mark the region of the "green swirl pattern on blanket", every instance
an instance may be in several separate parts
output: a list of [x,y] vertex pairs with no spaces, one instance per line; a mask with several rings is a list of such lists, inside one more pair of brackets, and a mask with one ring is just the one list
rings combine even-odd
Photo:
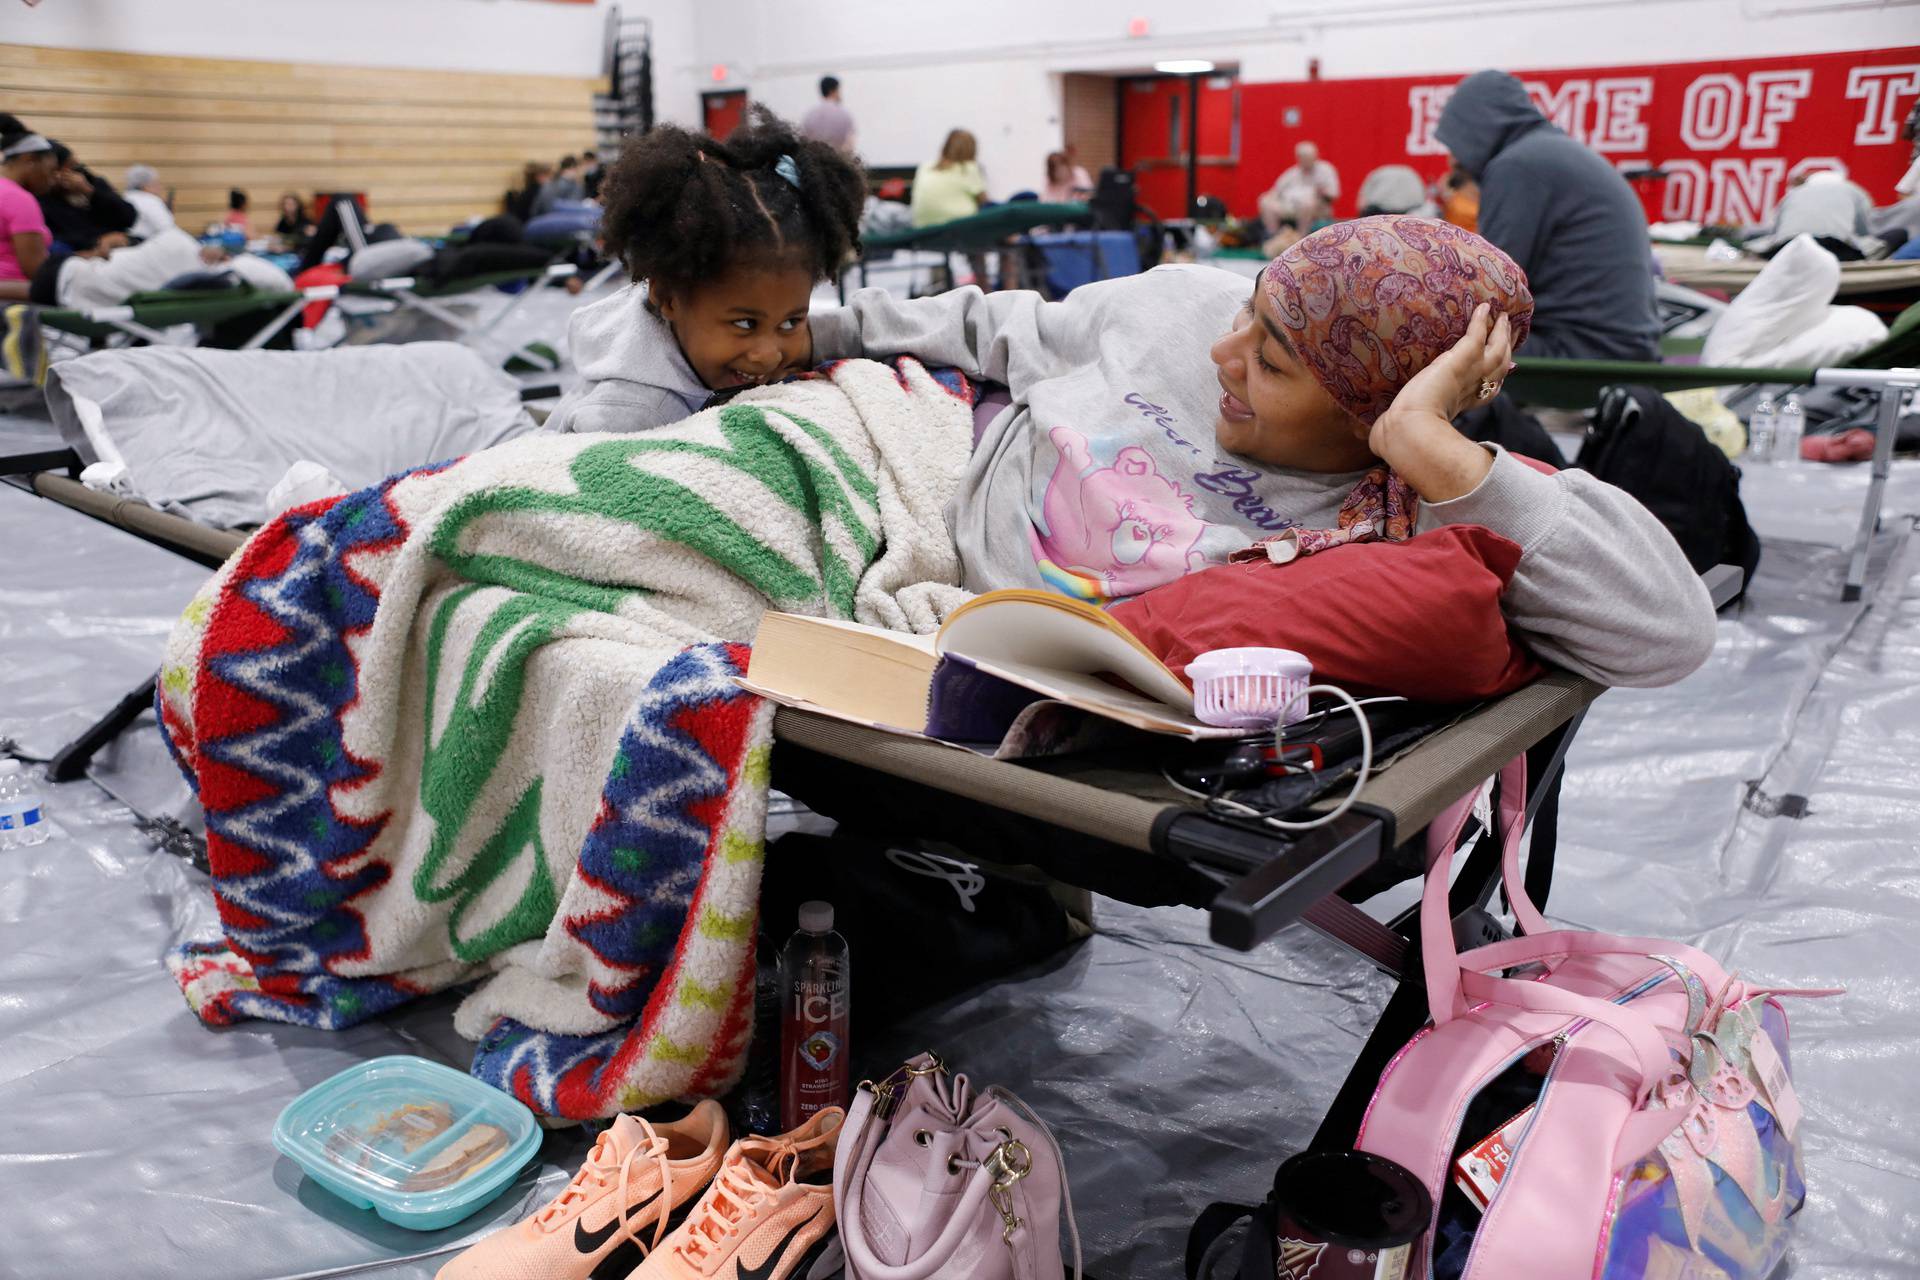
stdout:
[[179,947],[168,961],[196,1013],[211,1024],[258,1016],[333,1028],[353,1024],[419,994],[482,978],[459,1008],[455,1026],[480,1043],[473,1070],[548,1114],[586,1117],[725,1088],[740,1072],[750,1026],[751,948],[763,844],[771,711],[733,685],[760,614],[770,606],[925,631],[959,598],[957,557],[943,519],[969,446],[971,387],[903,360],[897,368],[851,361],[642,436],[530,437],[284,515],[251,538],[195,599],[171,638],[159,703],[167,739],[207,810],[209,854],[225,937]]

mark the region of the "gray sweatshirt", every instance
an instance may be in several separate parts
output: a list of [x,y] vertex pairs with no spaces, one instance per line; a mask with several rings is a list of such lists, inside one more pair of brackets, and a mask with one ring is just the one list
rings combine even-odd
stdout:
[[1659,332],[1651,254],[1644,211],[1629,185],[1607,161],[1547,121],[1518,80],[1505,72],[1483,71],[1466,78],[1453,91],[1434,130],[1457,164],[1481,184],[1478,233],[1509,254],[1526,272],[1535,303],[1528,355],[1657,361]]
[[563,398],[546,424],[548,430],[570,432],[632,432],[675,423],[701,410],[713,394],[690,368],[668,323],[645,308],[645,284],[630,284],[609,297],[575,310],[569,325],[569,355],[583,381]]
[[[1250,297],[1250,280],[1212,267],[1170,266],[1080,288],[1058,303],[1029,292],[982,293],[975,287],[908,302],[873,288],[812,319],[816,359],[908,354],[1010,387],[1011,403],[984,426],[960,491],[948,511],[970,590],[1040,586],[1093,601],[1133,595],[1224,559],[1231,552],[1292,524],[1329,528],[1360,473],[1329,475],[1283,469],[1219,452],[1214,439],[1220,389],[1207,351]],[[1611,685],[1660,685],[1692,673],[1712,651],[1716,621],[1707,591],[1663,526],[1637,500],[1581,471],[1542,475],[1495,448],[1493,468],[1472,494],[1421,508],[1418,525],[1479,524],[1518,543],[1523,555],[1502,601],[1507,617],[1539,656]]]

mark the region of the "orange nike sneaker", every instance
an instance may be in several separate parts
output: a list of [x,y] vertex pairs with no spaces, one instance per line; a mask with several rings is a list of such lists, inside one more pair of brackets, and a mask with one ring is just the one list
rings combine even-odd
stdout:
[[487,1236],[440,1268],[435,1280],[624,1280],[679,1222],[685,1210],[720,1170],[730,1134],[725,1112],[715,1101],[702,1101],[685,1119],[655,1125],[631,1115],[620,1115],[598,1138],[585,1163],[560,1195],[525,1220]]
[[844,1261],[837,1234],[831,1184],[834,1153],[845,1116],[838,1107],[817,1112],[803,1127],[778,1137],[741,1139],[727,1152],[719,1174],[682,1225],[633,1272],[629,1280],[821,1280],[839,1270]]

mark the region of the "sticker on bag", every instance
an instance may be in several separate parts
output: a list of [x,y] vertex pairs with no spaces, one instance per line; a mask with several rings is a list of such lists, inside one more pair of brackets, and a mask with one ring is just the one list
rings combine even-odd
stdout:
[[1790,1075],[1770,1036],[1762,1031],[1753,1036],[1748,1050],[1762,1090],[1772,1111],[1787,1137],[1791,1139],[1803,1115]]

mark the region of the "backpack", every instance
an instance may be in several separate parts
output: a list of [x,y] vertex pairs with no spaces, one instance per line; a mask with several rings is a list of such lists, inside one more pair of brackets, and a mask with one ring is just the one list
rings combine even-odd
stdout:
[[1651,387],[1609,386],[1602,390],[1588,436],[1575,465],[1636,497],[1668,529],[1695,570],[1701,572],[1721,563],[1740,565],[1745,589],[1760,560],[1760,546],[1739,496],[1740,472],[1707,438],[1704,432]]
[[[1453,855],[1478,791],[1451,806],[1429,826],[1420,951],[1432,1019],[1384,1068],[1355,1140],[1356,1149],[1400,1165],[1426,1188],[1429,1223],[1405,1260],[1405,1275],[1442,1280],[1663,1280],[1681,1276],[1767,1280],[1785,1254],[1791,1225],[1806,1196],[1797,1137],[1801,1114],[1789,1071],[1787,1024],[1777,996],[1835,994],[1752,986],[1725,972],[1711,956],[1682,944],[1549,927],[1522,887],[1518,850],[1525,822],[1525,759],[1519,756],[1500,773],[1496,821],[1505,891],[1523,935],[1458,952],[1447,903]],[[1300,1280],[1319,1268],[1318,1246],[1276,1236],[1272,1197],[1263,1207],[1212,1205],[1195,1224],[1186,1252],[1188,1280],[1234,1275],[1241,1280]],[[1230,1222],[1252,1216],[1237,1268],[1221,1251]]]
[[1384,1069],[1355,1146],[1404,1165],[1426,1184],[1435,1204],[1433,1227],[1414,1253],[1410,1274],[1464,1280],[1525,1276],[1538,1280],[1642,1280],[1685,1273],[1766,1280],[1785,1253],[1791,1221],[1806,1197],[1796,1133],[1801,1115],[1789,1072],[1787,1026],[1777,996],[1833,993],[1751,987],[1702,952],[1682,944],[1549,927],[1522,888],[1517,856],[1524,822],[1525,764],[1521,756],[1500,775],[1498,817],[1505,891],[1523,935],[1458,953],[1448,915],[1448,883],[1453,851],[1475,796],[1453,806],[1430,826],[1421,947],[1432,1021]]

